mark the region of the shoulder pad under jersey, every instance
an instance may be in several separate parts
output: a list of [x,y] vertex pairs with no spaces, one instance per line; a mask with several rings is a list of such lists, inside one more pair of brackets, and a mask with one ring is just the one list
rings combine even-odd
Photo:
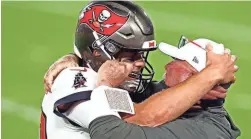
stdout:
[[96,84],[97,73],[93,70],[89,68],[83,67],[71,67],[73,68],[68,68],[64,70],[58,75],[53,84],[51,90],[55,100],[57,100],[75,93],[85,91],[92,90],[95,88]]

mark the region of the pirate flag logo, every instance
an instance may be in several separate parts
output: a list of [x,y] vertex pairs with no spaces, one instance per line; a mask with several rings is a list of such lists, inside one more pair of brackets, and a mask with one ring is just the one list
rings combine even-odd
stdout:
[[83,76],[81,72],[78,72],[75,76],[73,87],[76,89],[82,87],[86,87],[85,82],[87,81],[85,77]]
[[125,24],[129,17],[129,13],[127,16],[122,16],[117,14],[107,7],[103,5],[95,5],[85,8],[82,12],[79,18],[79,24],[85,23],[86,24],[95,31],[103,35],[109,36],[111,35],[119,29]]

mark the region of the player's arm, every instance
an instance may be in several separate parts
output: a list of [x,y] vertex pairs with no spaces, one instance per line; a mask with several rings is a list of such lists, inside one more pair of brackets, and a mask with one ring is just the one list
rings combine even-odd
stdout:
[[140,125],[147,126],[157,126],[166,122],[173,120],[181,115],[193,105],[204,95],[216,85],[220,80],[220,76],[215,74],[216,72],[213,67],[208,67],[200,73],[191,77],[187,80],[174,87],[166,89],[153,95],[147,99],[143,102],[135,105],[136,114],[130,117],[125,119],[127,121],[131,123],[136,123]]
[[[146,127],[142,127],[134,124],[128,123],[121,119],[120,115],[118,113],[111,109],[107,98],[106,89],[114,90],[112,93],[117,93],[113,92],[122,89],[116,89],[105,86],[100,86],[93,90],[89,101],[80,101],[75,103],[64,114],[70,120],[84,128],[88,127],[88,129],[91,139],[119,139],[117,138],[124,139],[145,139],[149,138],[162,139],[178,139],[177,134],[172,132],[175,130],[175,127],[167,131],[163,132],[163,130],[156,128],[157,129]],[[119,96],[121,95],[115,95],[117,99],[125,100]],[[125,105],[125,101],[119,101],[117,104],[120,102]],[[158,135],[158,132],[162,132],[163,133]],[[183,129],[178,129],[181,130]]]
[[[223,132],[213,124],[210,124],[209,119],[201,118],[200,117],[199,122],[195,122],[199,119],[180,119],[164,125],[160,127],[153,127],[155,128],[139,126],[134,124],[128,123],[122,120],[118,113],[112,110],[111,109],[107,98],[106,89],[113,90],[112,93],[118,93],[115,91],[119,91],[122,89],[116,89],[105,86],[101,86],[93,90],[90,101],[81,101],[76,103],[66,112],[66,116],[73,121],[79,125],[83,127],[88,127],[88,129],[91,139],[118,139],[116,138],[125,139],[145,139],[149,138],[160,139],[196,139],[209,138],[224,137],[229,134],[218,134]],[[122,96],[122,98],[118,97],[121,95],[114,95],[117,99],[121,100],[125,100]],[[117,106],[118,106],[120,102],[124,105],[126,101],[118,101]],[[207,120],[204,123],[203,120]]]
[[[65,104],[65,102],[72,103],[67,109],[55,109],[62,115],[56,115],[60,116],[66,120],[70,121],[70,124],[77,126],[88,132],[89,132],[91,139],[118,139],[116,138],[125,139],[145,139],[149,138],[162,139],[178,139],[176,133],[173,133],[172,129],[166,131],[162,134],[156,136],[161,129],[154,129],[146,127],[142,127],[134,124],[128,123],[121,119],[120,115],[116,112],[110,109],[107,100],[107,96],[104,90],[108,88],[111,89],[115,89],[104,86],[100,86],[92,91],[89,100],[85,100],[78,95],[84,96],[87,92],[83,92],[75,93],[71,95],[68,95],[57,101],[62,103],[60,104]],[[55,91],[55,87],[51,89],[53,90],[52,94],[54,97],[57,93],[59,95],[64,94],[64,89],[59,91]],[[57,83],[58,79],[54,82]],[[63,77],[60,74],[59,77]],[[75,136],[74,134],[71,135]]]

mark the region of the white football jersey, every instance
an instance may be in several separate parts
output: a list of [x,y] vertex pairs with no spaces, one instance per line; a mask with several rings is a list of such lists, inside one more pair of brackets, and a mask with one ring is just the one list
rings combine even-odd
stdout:
[[73,138],[76,139],[86,139],[90,138],[89,135],[84,129],[89,127],[79,127],[72,121],[63,115],[64,112],[59,112],[57,108],[66,104],[70,104],[77,101],[87,101],[81,105],[85,107],[90,107],[90,103],[87,102],[90,97],[91,91],[95,88],[97,77],[97,73],[90,68],[82,67],[75,67],[73,68],[68,68],[62,71],[55,80],[51,89],[52,93],[45,94],[42,104],[42,111],[40,127],[40,139],[54,139],[58,138],[63,139]]

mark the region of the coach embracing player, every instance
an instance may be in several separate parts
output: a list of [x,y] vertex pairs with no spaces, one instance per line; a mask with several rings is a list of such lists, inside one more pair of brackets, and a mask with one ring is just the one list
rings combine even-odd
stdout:
[[[166,74],[166,79],[159,82],[152,81],[154,73],[153,69],[147,59],[148,53],[157,49],[154,37],[154,30],[150,19],[140,7],[129,1],[96,1],[91,3],[81,11],[75,37],[75,53],[78,57],[71,55],[64,57],[51,67],[45,77],[45,83],[48,91],[55,77],[59,74],[60,77],[64,74],[74,75],[71,71],[58,73],[67,67],[76,66],[80,63],[82,67],[86,67],[80,72],[83,76],[90,76],[86,73],[85,68],[89,71],[97,72],[96,78],[96,85],[89,86],[90,79],[81,80],[80,88],[89,87],[89,95],[82,98],[77,97],[73,97],[76,92],[67,92],[64,97],[66,101],[61,101],[54,110],[60,118],[64,119],[62,122],[68,121],[69,126],[80,128],[89,128],[85,131],[94,139],[115,139],[119,138],[138,139],[198,139],[214,139],[221,138],[232,139],[237,138],[240,134],[239,130],[232,122],[230,117],[223,107],[223,101],[217,101],[219,97],[226,98],[215,93],[216,100],[208,103],[206,105],[198,101],[206,95],[210,95],[210,91],[214,90],[219,92],[223,89],[219,87],[213,88],[217,85],[236,81],[234,74],[238,69],[234,64],[236,59],[228,50],[222,55],[214,54],[210,45],[207,48],[207,63],[206,68],[202,71],[192,75],[188,80],[178,79],[185,82],[170,83],[179,84],[170,88],[167,79],[170,79],[170,74]],[[107,92],[124,92],[130,93],[131,97],[134,102],[135,114],[119,113],[110,109],[107,100]],[[74,88],[75,80],[57,80],[53,83],[60,89],[66,83],[72,84]],[[54,138],[64,139],[64,133],[60,132],[61,136],[54,136]],[[145,68],[148,73],[142,73]],[[198,103],[198,107],[192,105]],[[54,94],[53,90],[49,91]]]

